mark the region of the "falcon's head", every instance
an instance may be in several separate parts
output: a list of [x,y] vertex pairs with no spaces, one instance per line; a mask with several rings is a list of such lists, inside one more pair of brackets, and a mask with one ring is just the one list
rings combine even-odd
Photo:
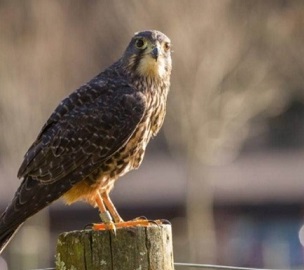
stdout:
[[123,57],[123,61],[129,71],[139,76],[154,78],[164,79],[170,77],[171,69],[171,43],[169,38],[164,34],[160,32],[155,30],[145,31],[135,33],[135,34],[128,46]]

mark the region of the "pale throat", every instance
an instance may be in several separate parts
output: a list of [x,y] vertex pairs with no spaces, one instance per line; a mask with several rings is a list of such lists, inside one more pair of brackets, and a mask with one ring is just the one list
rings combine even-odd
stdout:
[[150,77],[156,77],[163,78],[168,75],[168,72],[166,68],[166,63],[165,59],[161,56],[156,60],[149,55],[145,55],[141,60],[138,65],[137,67],[137,71],[141,76]]

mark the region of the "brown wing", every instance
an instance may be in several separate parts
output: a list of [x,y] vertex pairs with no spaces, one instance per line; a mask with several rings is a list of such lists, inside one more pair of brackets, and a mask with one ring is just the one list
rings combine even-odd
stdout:
[[108,83],[95,79],[87,85],[79,89],[62,102],[51,116],[43,128],[37,139],[29,149],[17,175],[24,178],[12,201],[0,218],[0,254],[20,225],[29,217],[59,198],[77,182],[89,175],[105,160],[126,144],[128,140],[133,133],[144,114],[146,105],[144,96],[126,84]]
[[88,91],[78,92],[72,96],[63,101],[56,110],[58,112],[66,112],[63,114],[57,113],[53,114],[34,143],[27,153],[18,173],[19,177],[28,176],[44,183],[49,183],[64,179],[68,175],[74,177],[68,181],[76,182],[81,180],[87,175],[93,172],[100,163],[110,157],[118,150],[125,145],[143,116],[145,109],[145,98],[141,93],[128,86],[124,85],[106,90],[102,89],[102,93],[94,100],[88,99],[89,102],[73,105],[73,97],[78,94],[78,99]]

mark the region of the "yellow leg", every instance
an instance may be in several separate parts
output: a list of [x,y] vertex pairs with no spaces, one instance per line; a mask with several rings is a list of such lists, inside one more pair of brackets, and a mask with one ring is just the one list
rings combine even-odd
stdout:
[[[144,219],[137,219],[129,221],[124,222],[123,220],[118,213],[107,192],[105,192],[101,194],[98,191],[96,198],[96,202],[99,208],[100,212],[100,216],[102,220],[105,223],[97,224],[93,224],[93,229],[96,230],[113,230],[115,234],[116,228],[128,227],[139,226],[147,226],[152,223],[148,220]],[[112,218],[114,219],[115,223],[112,222]]]
[[114,234],[116,228],[121,228],[138,226],[142,226],[146,227],[150,225],[151,224],[157,224],[153,222],[153,223],[148,220],[138,219],[134,219],[136,220],[127,221],[116,223],[113,224],[114,228],[110,228],[108,224],[100,223],[102,224],[93,224],[93,229],[96,230],[110,230],[108,229],[114,230]]
[[99,192],[98,191],[95,199],[95,200],[98,207],[100,211],[100,213],[103,213],[107,211],[107,210],[104,203],[102,198]]
[[101,196],[106,207],[110,213],[116,224],[117,223],[123,222],[123,220],[120,216],[115,207],[109,196],[108,192],[105,192],[101,194]]
[[100,213],[101,220],[103,221],[103,225],[105,228],[106,229],[114,230],[115,233],[116,229],[116,228],[113,222],[112,217],[108,211],[106,207],[102,197],[98,191],[95,200],[99,209]]

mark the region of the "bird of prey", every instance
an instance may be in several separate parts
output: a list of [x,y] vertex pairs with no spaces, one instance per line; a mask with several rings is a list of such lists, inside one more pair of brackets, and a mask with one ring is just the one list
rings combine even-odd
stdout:
[[139,167],[143,159],[147,144],[159,131],[163,123],[166,111],[166,102],[170,84],[171,64],[171,47],[170,40],[164,33],[154,30],[135,33],[121,58],[91,80],[72,93],[60,103],[44,125],[37,138],[26,153],[17,176],[22,179],[21,185],[16,192],[12,201],[0,218],[0,254],[25,220],[62,196],[68,204],[81,200],[99,208],[101,219],[107,228],[115,228],[118,224],[123,224],[123,220],[118,213],[110,199],[109,194],[114,185],[115,181],[129,171]]

